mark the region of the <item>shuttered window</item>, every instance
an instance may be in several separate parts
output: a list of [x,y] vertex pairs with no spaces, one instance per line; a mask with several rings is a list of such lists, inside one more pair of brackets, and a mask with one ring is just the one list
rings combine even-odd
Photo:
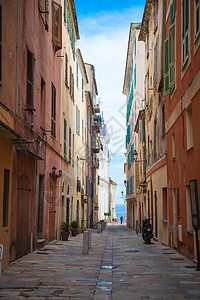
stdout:
[[172,25],[174,23],[175,19],[175,0],[173,0],[172,4],[170,6],[170,25]]
[[52,101],[51,105],[52,103],[51,108],[51,134],[55,139],[56,135],[56,90],[54,85],[52,83],[51,87],[52,91]]
[[157,45],[156,43],[154,50],[154,57],[155,55],[154,60],[154,79],[156,84],[157,80]]
[[196,10],[195,17],[196,15],[195,26],[195,37],[196,39],[199,35],[200,31],[200,0],[196,0]]
[[56,2],[52,1],[52,34],[53,40],[56,45],[57,49],[58,50],[62,48],[62,10],[61,5],[57,4]]
[[173,24],[169,29],[169,87],[171,88],[175,83],[175,23],[173,23]]
[[189,49],[189,0],[183,0],[182,3],[182,64],[184,65],[188,57]]
[[78,89],[78,61],[76,64],[76,83]]
[[68,58],[66,53],[65,56],[65,83],[68,87]]
[[79,111],[78,106],[76,106],[76,131],[79,136],[80,134],[80,109]]
[[2,5],[0,2],[0,86],[2,83],[2,47],[3,49],[2,45],[3,43],[2,38],[2,34],[3,20],[2,9]]
[[82,77],[82,101],[84,101],[84,79]]
[[131,164],[133,161],[133,143],[131,146]]
[[71,127],[69,127],[69,160],[71,163]]
[[34,57],[32,53],[27,49],[27,83],[26,98],[26,102],[28,107],[33,108],[33,75],[34,61]]
[[64,0],[64,21],[66,24],[67,20],[67,0]]
[[84,143],[84,120],[82,118],[82,143]]
[[139,120],[139,143],[143,142],[142,141],[142,120]]
[[164,96],[165,96],[170,93],[169,78],[169,38],[167,38],[164,42]]
[[67,136],[67,122],[65,118],[64,119],[64,156],[66,159],[67,148],[67,144],[66,140]]

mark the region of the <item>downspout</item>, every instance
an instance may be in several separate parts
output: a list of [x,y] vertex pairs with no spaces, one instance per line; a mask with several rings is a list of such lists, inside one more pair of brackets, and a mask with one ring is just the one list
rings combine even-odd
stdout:
[[184,129],[185,124],[183,111],[183,107],[182,96],[181,98],[181,112],[182,116],[183,128],[183,146],[184,158],[183,162],[184,174],[184,185],[186,185],[185,174],[185,144],[184,139],[185,131],[185,127]]
[[19,0],[17,0],[17,67],[16,82],[16,115],[18,112],[18,85],[19,69]]
[[[32,247],[34,249],[30,249],[32,250],[35,249],[36,235],[36,222],[37,214],[38,198],[38,160],[36,160],[36,171],[35,186],[36,195],[35,196],[36,201],[35,202],[35,213],[34,228],[34,233],[31,234],[33,234]],[[37,148],[36,153],[38,156],[39,145],[39,141],[37,141]]]

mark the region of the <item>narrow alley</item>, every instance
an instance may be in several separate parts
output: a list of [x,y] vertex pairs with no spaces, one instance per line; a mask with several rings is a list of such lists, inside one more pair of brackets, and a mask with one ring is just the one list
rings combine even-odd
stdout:
[[96,230],[92,230],[92,241],[93,246],[88,255],[82,256],[82,234],[75,237],[70,237],[68,241],[58,241],[47,245],[43,248],[35,251],[9,264],[7,268],[3,271],[0,280],[0,295],[1,299],[65,299],[83,299],[87,300],[92,299],[96,300],[141,299],[199,299],[200,293],[200,272],[196,272],[196,265],[190,260],[181,255],[174,250],[169,248],[154,241],[149,245],[144,243],[140,234],[137,236],[135,232],[123,225],[108,225],[102,234],[98,234]]

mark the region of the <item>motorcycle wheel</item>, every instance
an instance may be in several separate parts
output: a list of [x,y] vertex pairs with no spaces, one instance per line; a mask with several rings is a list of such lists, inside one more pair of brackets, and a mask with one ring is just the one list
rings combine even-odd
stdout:
[[147,241],[148,244],[151,244],[151,240],[150,236],[148,236]]

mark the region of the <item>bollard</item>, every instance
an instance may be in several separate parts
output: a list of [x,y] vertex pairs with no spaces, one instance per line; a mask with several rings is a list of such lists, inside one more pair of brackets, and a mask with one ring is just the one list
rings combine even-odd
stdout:
[[89,232],[88,231],[84,231],[83,234],[83,246],[82,253],[83,255],[87,255],[88,254],[88,250],[89,240],[88,242],[89,238]]
[[93,230],[89,229],[87,230],[89,235],[88,236],[89,240],[88,241],[88,245],[89,249],[92,249],[92,231]]

